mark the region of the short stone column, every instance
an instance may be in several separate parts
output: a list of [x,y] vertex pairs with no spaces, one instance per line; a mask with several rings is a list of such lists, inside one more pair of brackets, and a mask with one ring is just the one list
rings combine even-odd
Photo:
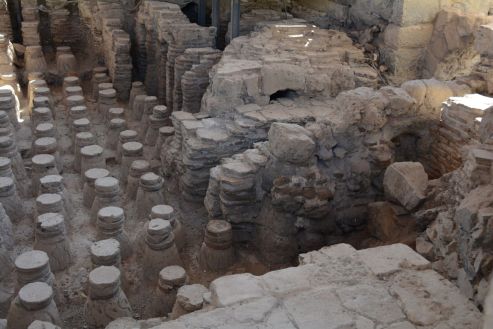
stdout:
[[[75,143],[76,135],[81,132],[90,132],[91,130],[91,124],[89,119],[85,118],[82,118],[72,121],[71,128],[71,134],[72,144],[71,149],[75,156]],[[92,144],[96,141],[94,137],[94,142],[90,144]]]
[[[80,106],[85,106],[85,100],[84,96],[80,95],[72,95],[65,98],[65,106],[67,111],[67,113],[70,108]],[[67,116],[67,119],[69,119],[69,116]]]
[[143,158],[143,145],[138,142],[128,142],[122,145],[122,159],[120,171],[120,179],[122,186],[126,186],[127,181],[130,167],[131,163],[136,160]]
[[221,271],[230,267],[234,262],[234,251],[232,243],[232,228],[229,222],[222,220],[212,220],[207,224],[204,239],[201,248],[199,258],[200,263],[203,269],[206,269],[212,271]]
[[119,269],[113,266],[100,266],[91,271],[89,275],[89,292],[84,310],[85,318],[86,322],[90,328],[104,328],[112,321],[121,317],[132,317],[132,310],[125,294],[121,288],[121,274]]
[[131,113],[133,120],[137,121],[141,121],[144,110],[145,102],[147,95],[143,94],[140,94],[135,96],[134,101],[132,107],[132,111]]
[[84,118],[86,118],[88,114],[88,110],[86,106],[76,106],[69,109],[69,118],[70,118],[69,122],[73,122],[72,121]]
[[57,175],[49,175],[41,177],[40,182],[40,192],[44,194],[45,193],[50,193],[59,194],[62,198],[63,202],[63,206],[65,213],[68,217],[68,218],[72,218],[74,214],[73,203],[70,194],[66,190],[63,181],[63,176]]
[[37,154],[32,159],[32,190],[33,196],[38,196],[40,191],[40,178],[49,175],[58,175],[59,173],[56,166],[55,156],[48,154]]
[[0,246],[6,247],[5,248],[9,251],[13,249],[15,240],[14,239],[13,228],[12,223],[2,204],[0,202]]
[[[74,76],[66,76],[68,77],[64,77],[63,80],[62,87],[64,91],[65,91],[67,87],[68,87],[80,86],[80,80],[78,77]],[[66,97],[66,94],[63,95]]]
[[19,128],[20,126],[17,117],[16,104],[16,100],[14,95],[11,90],[5,89],[3,89],[0,93],[0,110],[4,111],[8,114],[9,120],[14,127]]
[[61,76],[72,75],[77,75],[78,73],[78,66],[77,61],[74,55],[72,54],[62,54],[58,56],[57,57],[56,62],[58,74]]
[[129,200],[135,200],[136,198],[141,176],[150,171],[150,165],[148,161],[144,160],[136,160],[132,162],[130,167],[126,190],[126,198]]
[[53,286],[55,279],[50,267],[48,255],[44,251],[38,250],[31,250],[33,251],[24,252],[16,258],[14,263],[17,274],[17,286],[20,288],[29,283],[36,282],[43,282],[51,286]]
[[[45,96],[47,100],[48,98],[48,107],[53,109],[55,103],[49,87],[45,86],[37,86],[33,88],[33,106],[34,104],[34,99],[38,98],[40,99]],[[13,117],[11,117],[12,121]]]
[[185,232],[176,212],[173,207],[165,204],[158,205],[152,206],[149,218],[152,219],[157,218],[161,218],[169,221],[172,227],[176,245],[180,251],[184,248],[186,241]]
[[154,107],[158,105],[158,101],[156,96],[147,96],[144,100],[144,107],[143,112],[141,118],[141,122],[139,126],[140,130],[139,132],[139,136],[141,140],[144,140],[146,136],[147,130],[149,126],[149,118],[153,113],[153,111]]
[[[37,96],[33,98],[33,108],[42,107],[46,107],[52,109],[50,98],[45,96]],[[54,117],[56,116],[55,113],[56,112],[52,112]]]
[[57,194],[49,193],[39,195],[36,199],[36,217],[43,214],[50,213],[57,213],[61,214],[65,219],[66,215],[63,203],[63,199],[61,195]]
[[109,114],[109,118],[107,119],[111,120],[117,118],[125,119],[125,110],[122,108],[110,108],[108,112]]
[[99,88],[98,87],[100,83],[110,82],[111,80],[109,76],[105,73],[101,72],[102,73],[97,73],[93,74],[92,85],[92,97],[94,101],[98,101],[99,92]]
[[154,219],[146,223],[147,229],[145,237],[145,245],[143,261],[144,275],[145,278],[151,280],[157,278],[159,271],[166,266],[174,265],[178,265],[182,266],[183,264],[175,244],[171,225],[168,221],[161,219]]
[[32,114],[32,121],[33,127],[35,127],[41,123],[46,122],[54,123],[53,122],[53,115],[51,109],[47,107],[38,107],[33,109]]
[[93,204],[91,208],[91,217],[95,223],[97,217],[98,211],[102,208],[112,206],[118,207],[121,206],[121,195],[119,183],[119,180],[113,177],[107,177],[99,178],[95,180],[95,198]]
[[155,146],[157,142],[159,135],[159,129],[164,126],[169,122],[169,114],[166,107],[167,106],[159,105],[154,107],[152,115],[149,116],[149,123],[148,128],[145,135],[144,142],[147,145],[151,146]]
[[[81,149],[87,146],[94,145],[95,145],[96,139],[94,135],[90,132],[80,132],[75,135],[75,140],[74,161],[73,165],[76,172],[80,173],[81,171],[82,156],[81,155]],[[82,171],[82,173],[84,172],[86,171]]]
[[116,160],[117,163],[121,163],[123,150],[123,144],[130,142],[137,142],[138,140],[138,134],[136,131],[132,130],[125,130],[121,132],[120,131],[119,138],[118,145],[117,145]]
[[83,200],[83,204],[85,208],[91,209],[95,198],[95,181],[100,178],[108,177],[110,173],[107,169],[101,168],[94,168],[87,170],[84,174]]
[[51,216],[47,218],[39,219],[36,226],[35,235],[35,241],[32,249],[44,251],[49,257],[50,269],[55,272],[63,270],[69,267],[71,262],[71,255],[69,243],[66,238],[66,234],[64,218],[63,216]]
[[129,110],[132,115],[134,102],[136,96],[139,95],[144,95],[146,94],[145,87],[143,83],[139,81],[134,81],[133,83],[132,81],[132,86],[130,91],[129,102]]
[[113,238],[109,238],[111,239],[100,240],[92,244],[90,248],[90,255],[93,268],[96,268],[100,266],[112,266],[120,268],[121,264],[121,256],[120,245],[119,241]]
[[23,181],[23,180],[27,179],[27,175],[22,158],[19,152],[16,144],[13,139],[7,136],[2,136],[4,137],[0,137],[0,156],[9,158],[12,162],[12,167],[14,174],[19,181]]
[[116,150],[118,144],[120,132],[124,131],[127,127],[126,126],[126,122],[124,119],[120,118],[114,118],[109,121],[108,126],[108,131],[107,133],[105,147],[110,150]]
[[98,109],[104,120],[107,121],[107,120],[109,116],[109,109],[117,106],[116,94],[116,90],[111,88],[107,89],[99,90],[98,103]]
[[162,269],[159,273],[158,285],[156,291],[156,300],[153,304],[153,313],[150,317],[162,317],[167,316],[172,310],[176,300],[178,289],[188,283],[188,277],[184,268],[176,265],[168,266]]
[[98,212],[96,225],[98,230],[98,238],[101,240],[112,238],[118,241],[120,244],[121,255],[122,259],[127,259],[132,253],[132,246],[129,238],[127,234],[124,229],[125,216],[122,208],[118,207],[111,206],[102,208]]
[[163,185],[164,187],[164,179],[160,176],[157,175],[152,172],[149,172],[141,176],[139,184],[139,187],[136,198],[136,219],[139,220],[147,218],[153,206],[165,203],[164,196]]
[[14,174],[12,168],[12,163],[10,159],[5,157],[0,157],[0,177],[9,177],[13,179],[16,186],[19,186],[17,179]]
[[16,137],[13,133],[15,130],[14,126],[12,125],[8,116],[6,112],[2,110],[0,110],[0,128],[10,131],[12,133],[11,138],[15,141],[16,141]]
[[25,214],[25,209],[23,205],[22,201],[17,192],[17,188],[13,179],[9,177],[0,177],[0,202],[3,206],[8,216],[15,222],[19,221],[24,218]]
[[35,282],[24,285],[19,291],[18,295],[12,303],[7,316],[8,329],[26,329],[36,320],[45,321],[59,325],[61,324],[60,316],[56,305],[53,298],[54,296],[53,290],[51,286],[43,282]]
[[80,85],[77,85],[73,86],[69,86],[65,88],[64,89],[65,98],[72,96],[78,95],[79,96],[83,96],[83,90],[81,86]]
[[50,137],[43,137],[35,140],[34,145],[33,154],[37,155],[40,154],[50,154],[55,157],[55,161],[58,172],[61,173],[63,172],[63,163],[59,154],[58,149],[58,144],[56,138]]
[[[35,140],[41,138],[48,137],[55,138],[56,136],[56,130],[54,124],[49,122],[44,122],[39,124],[35,127],[34,134]],[[34,144],[33,147],[34,149]]]
[[81,156],[81,172],[84,173],[88,170],[94,168],[102,168],[106,167],[106,162],[103,156],[103,152],[104,150],[101,146],[97,145],[90,145],[81,148],[80,152]]
[[208,289],[204,286],[200,284],[194,284],[190,285],[185,285],[179,288],[177,293],[176,300],[170,315],[170,319],[175,319],[183,315],[194,312],[199,310],[203,308],[204,302],[204,294],[208,293]]

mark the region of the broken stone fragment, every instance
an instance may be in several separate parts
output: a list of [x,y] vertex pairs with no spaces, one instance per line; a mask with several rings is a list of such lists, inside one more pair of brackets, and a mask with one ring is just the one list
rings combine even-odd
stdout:
[[425,192],[428,185],[428,176],[426,173],[422,164],[417,162],[398,162],[389,166],[385,172],[384,177],[384,189],[386,197],[390,200],[398,202],[408,210],[414,210],[426,197]]

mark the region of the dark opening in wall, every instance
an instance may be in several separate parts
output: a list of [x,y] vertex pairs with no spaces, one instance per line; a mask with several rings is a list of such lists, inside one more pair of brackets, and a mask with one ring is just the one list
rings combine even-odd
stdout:
[[404,161],[419,162],[422,164],[430,179],[440,178],[438,174],[434,171],[430,165],[429,157],[431,140],[430,136],[420,136],[409,132],[407,133],[403,133],[395,137],[391,140],[394,147],[394,160],[397,162],[406,162]]
[[270,101],[276,100],[281,98],[285,98],[294,99],[298,97],[299,96],[297,92],[293,90],[289,89],[284,89],[286,90],[280,90],[276,92],[270,96]]
[[182,11],[192,23],[196,23],[197,21],[198,10],[198,6],[196,3],[192,2],[188,4],[181,8]]

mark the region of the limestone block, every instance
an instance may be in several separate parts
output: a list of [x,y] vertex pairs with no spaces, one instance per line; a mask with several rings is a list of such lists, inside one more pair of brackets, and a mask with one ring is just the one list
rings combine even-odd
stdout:
[[278,91],[287,89],[303,91],[305,90],[305,75],[306,71],[300,66],[289,64],[276,63],[263,66],[261,70],[262,82],[262,90],[265,95],[271,95]]
[[381,53],[383,62],[388,65],[392,72],[402,80],[406,80],[415,79],[417,76],[417,69],[422,59],[424,53],[424,49],[420,48],[406,48],[394,49],[389,47],[381,48]]
[[396,0],[393,4],[391,22],[401,26],[407,26],[433,22],[440,9],[440,4],[441,0]]
[[429,23],[428,24],[424,24],[408,26],[403,27],[393,24],[388,25],[384,32],[384,38],[385,44],[395,49],[402,48],[400,47],[411,48],[423,47],[428,44],[431,38],[433,31],[433,24]]
[[268,294],[262,285],[261,279],[250,274],[245,273],[243,274],[231,275],[218,278],[211,283],[210,288],[212,296],[212,305],[219,307],[225,307],[233,304],[258,298],[269,295]]
[[431,266],[430,262],[406,245],[400,243],[391,245],[366,249],[356,251],[360,258],[373,273],[379,277],[386,277],[404,269],[425,269]]
[[420,204],[419,203],[425,199],[425,193],[428,183],[428,177],[421,163],[413,162],[398,162],[389,166],[385,172],[384,179],[384,186],[385,194],[389,200],[396,201],[409,210],[413,209]]
[[281,123],[273,123],[268,133],[269,141],[269,148],[274,155],[282,161],[285,161],[297,164],[302,164],[310,159],[314,155],[316,143],[311,139],[311,133],[307,130],[298,125]]
[[493,56],[493,22],[492,24],[484,25],[480,26],[475,35],[475,48],[480,54],[488,56]]
[[403,89],[412,97],[415,99],[416,104],[420,105],[424,103],[425,98],[426,94],[426,86],[422,80],[411,80],[402,84],[401,87]]

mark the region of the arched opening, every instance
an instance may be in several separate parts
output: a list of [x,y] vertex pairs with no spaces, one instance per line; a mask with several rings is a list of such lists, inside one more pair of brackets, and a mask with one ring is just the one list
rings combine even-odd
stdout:
[[276,92],[270,96],[270,101],[272,101],[283,98],[292,99],[294,99],[298,97],[299,95],[297,92],[291,89],[283,89],[285,90],[280,90]]
[[197,23],[198,7],[197,3],[193,2],[191,2],[181,8],[182,11],[192,23]]

